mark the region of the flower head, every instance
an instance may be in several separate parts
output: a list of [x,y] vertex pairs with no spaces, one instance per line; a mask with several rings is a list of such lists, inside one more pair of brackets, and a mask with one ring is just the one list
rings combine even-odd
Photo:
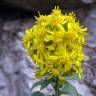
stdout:
[[85,42],[85,38],[84,38],[86,30],[88,29],[84,28],[77,22],[76,21],[74,13],[69,13],[68,15],[64,15],[62,14],[60,9],[59,8],[55,8],[50,15],[45,15],[47,16],[40,15],[40,17],[36,17],[37,21],[35,25],[31,28],[27,29],[25,34],[22,39],[23,39],[23,43],[25,48],[32,59],[38,68],[36,75],[37,77],[41,77],[45,75],[50,79],[54,77],[58,77],[60,81],[61,79],[62,81],[63,76],[66,75],[77,73],[80,78],[82,75],[81,61],[83,60],[83,53],[82,46],[83,46]]

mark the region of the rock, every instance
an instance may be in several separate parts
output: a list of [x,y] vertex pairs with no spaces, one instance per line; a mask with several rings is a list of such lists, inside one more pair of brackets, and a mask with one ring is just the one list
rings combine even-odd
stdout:
[[47,11],[50,9],[54,8],[56,5],[60,5],[61,7],[72,8],[76,6],[78,7],[79,6],[83,3],[79,0],[78,1],[76,0],[71,1],[69,0],[63,1],[65,0],[1,0],[8,5],[9,4],[15,5],[15,7],[21,8],[34,11],[42,11],[42,10],[46,12]]
[[93,85],[96,86],[96,79],[93,80]]
[[[1,22],[0,25],[0,29],[4,28],[2,29],[4,30],[0,30],[0,82],[3,82],[1,83],[0,84],[0,96],[31,96],[31,89],[33,84],[37,81],[38,81],[34,76],[34,71],[33,69],[34,65],[32,61],[29,56],[25,53],[25,49],[23,47],[20,40],[24,32],[23,31],[28,27],[32,26],[34,24],[34,20],[24,20],[26,21],[20,20],[10,20],[8,21],[4,21],[3,24]],[[92,48],[91,48],[87,46],[84,52],[90,57],[86,57],[85,62],[86,60],[86,63],[84,66],[84,73],[85,79],[94,84],[95,81],[93,81],[94,77],[93,70],[94,72],[95,68],[93,65],[94,69],[94,70],[89,67],[89,63],[87,63],[88,62],[93,58],[96,60],[95,57],[96,57],[95,53]],[[87,96],[92,96],[92,95],[89,88],[84,84],[82,84],[77,81],[75,82],[73,82],[76,88],[78,89],[79,93],[83,94],[82,96],[86,96],[84,94]],[[49,85],[47,89],[42,90],[43,93],[51,95],[53,91],[54,92],[52,88]],[[95,38],[93,34],[94,34],[95,30],[92,35],[91,33],[90,39],[88,36],[87,41],[88,42],[93,41],[95,40],[91,38]],[[91,60],[93,62],[92,65],[96,63],[96,61]],[[89,18],[95,17],[95,15],[90,15],[91,17]],[[40,90],[40,88],[36,88],[35,91],[38,90]],[[14,30],[15,35],[12,33]],[[1,25],[5,24],[3,25],[5,26],[1,26]],[[87,22],[90,23],[90,21]],[[67,0],[66,2],[68,2]]]
[[92,80],[94,80],[94,76],[95,78],[93,71],[94,71],[92,67],[90,66],[92,65],[88,65],[90,64],[85,62],[81,65],[83,65],[83,72],[84,76],[83,74],[83,80],[84,80],[89,83],[92,83]]
[[84,55],[84,61],[89,61],[89,59],[90,59],[88,55]]
[[96,0],[82,0],[83,2],[89,4],[87,3],[92,3],[96,2]]
[[0,96],[10,96],[10,94],[8,92],[8,88],[3,88],[5,89],[0,89]]
[[79,81],[73,80],[75,81],[71,81],[70,83],[75,86],[78,92],[81,96],[85,96],[86,93],[86,96],[94,96],[90,91],[90,89],[83,83],[77,82]]
[[86,36],[86,40],[89,47],[94,48],[96,47],[96,35],[92,34],[94,35],[90,35]]
[[[28,83],[26,79],[29,79],[27,78],[26,77],[26,76],[22,74],[21,74],[17,77],[18,78],[14,80],[14,87],[15,87],[14,91],[16,92],[16,96],[29,96],[30,92],[30,87],[29,89]],[[18,81],[19,81],[19,82],[18,83]]]
[[[96,9],[92,9],[89,13],[84,22],[84,24],[88,29],[90,33],[88,34],[91,34],[96,35]],[[96,38],[95,37],[95,39],[96,39]]]
[[8,84],[7,78],[5,77],[4,72],[3,74],[1,70],[0,73],[0,89],[4,89]]
[[15,20],[13,21],[9,21],[5,22],[3,27],[4,31],[10,31],[8,32],[12,31],[15,32],[19,30],[21,22],[19,21],[21,20]]
[[[30,60],[31,59],[28,59],[27,55],[25,55],[23,56],[24,51],[25,51],[20,42],[21,41],[17,41],[16,36],[17,35],[11,35],[13,34],[11,29],[9,33],[6,29],[6,33],[5,31],[2,31],[2,34],[0,36],[0,48],[2,51],[2,53],[0,55],[0,96],[29,96],[30,92],[30,88],[33,82],[32,71],[32,67],[33,69],[32,65],[31,67],[28,66],[32,64]],[[30,85],[29,87],[29,83],[31,81]],[[15,26],[14,23],[13,25]],[[28,64],[29,63],[31,64]]]
[[9,94],[8,89],[8,80],[5,75],[3,71],[0,69],[0,96],[8,96],[8,92]]
[[[84,77],[85,82],[87,82],[87,84],[90,88],[90,86],[95,86],[95,82],[96,83],[94,79],[96,78],[95,72],[96,68],[96,64],[95,66],[96,62],[96,7],[95,9],[91,9],[91,10],[88,15],[84,22],[84,24],[88,29],[89,34],[86,36],[87,45],[84,50],[85,53],[85,54],[89,56],[89,62],[87,62],[89,66],[87,66],[83,67]],[[95,91],[94,92],[95,94]]]

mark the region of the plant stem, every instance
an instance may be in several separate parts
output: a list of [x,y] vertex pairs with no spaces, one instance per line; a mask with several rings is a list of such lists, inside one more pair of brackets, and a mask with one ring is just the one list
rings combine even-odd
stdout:
[[56,82],[55,93],[56,96],[59,96],[59,89],[58,78],[56,78]]

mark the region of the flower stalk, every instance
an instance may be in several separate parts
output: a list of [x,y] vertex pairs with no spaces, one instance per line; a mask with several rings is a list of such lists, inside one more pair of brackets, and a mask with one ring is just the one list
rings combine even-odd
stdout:
[[[56,7],[56,8],[52,10],[51,14],[47,15],[41,15],[38,17],[36,17],[36,24],[26,30],[25,34],[22,38],[22,41],[25,48],[29,55],[33,61],[35,65],[36,74],[34,75],[38,78],[45,77],[47,78],[47,80],[42,83],[43,82],[39,82],[34,86],[40,85],[43,87],[41,88],[47,87],[48,83],[49,85],[49,80],[55,79],[57,81],[54,81],[55,85],[54,87],[53,85],[55,92],[55,96],[60,96],[61,92],[59,89],[61,84],[62,85],[62,87],[64,83],[67,87],[65,88],[68,92],[69,93],[74,94],[71,96],[78,96],[76,92],[77,91],[71,92],[70,91],[74,89],[74,87],[72,87],[72,85],[67,82],[66,83],[66,84],[64,82],[65,80],[64,76],[71,77],[75,74],[77,74],[80,79],[82,78],[82,72],[81,63],[84,58],[83,52],[83,48],[82,47],[85,43],[85,37],[87,30],[87,28],[85,28],[82,26],[81,26],[79,22],[77,22],[75,15],[73,12],[64,15],[59,8],[60,7]],[[41,94],[43,93],[38,92],[36,93],[35,93],[31,96],[38,96],[38,94],[41,96],[45,96]],[[70,89],[69,87],[70,85]]]
[[57,96],[59,96],[59,88],[58,77],[56,79],[56,83],[55,94]]

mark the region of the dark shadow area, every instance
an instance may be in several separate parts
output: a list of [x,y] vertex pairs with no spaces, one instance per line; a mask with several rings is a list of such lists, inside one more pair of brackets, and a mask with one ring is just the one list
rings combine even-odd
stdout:
[[0,17],[4,18],[5,20],[7,18],[8,20],[8,17],[12,19],[23,18],[33,17],[33,19],[35,14],[36,16],[37,12],[30,11],[19,7],[14,6],[10,4],[10,5],[3,2],[0,2]]
[[[34,18],[34,16],[38,16],[38,12],[33,11],[21,8],[21,7],[15,5],[9,4],[11,3],[6,3],[2,1],[0,3],[0,17],[5,18],[7,17],[8,20],[8,17],[12,19],[13,17],[13,19],[22,18],[28,18],[29,17]],[[78,6],[71,6],[69,3],[69,7],[67,6],[60,7],[61,9],[66,10],[79,10],[77,9],[82,8],[83,10],[83,8],[87,10],[90,10],[90,6],[92,5],[88,4],[82,4],[82,3]],[[42,12],[40,11],[41,14],[49,14],[50,11],[51,13],[51,9],[48,10],[45,12],[46,11]],[[58,5],[57,3],[56,5]],[[62,3],[61,4],[62,6]]]

